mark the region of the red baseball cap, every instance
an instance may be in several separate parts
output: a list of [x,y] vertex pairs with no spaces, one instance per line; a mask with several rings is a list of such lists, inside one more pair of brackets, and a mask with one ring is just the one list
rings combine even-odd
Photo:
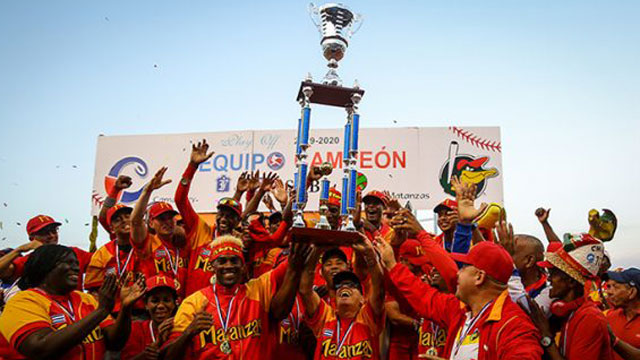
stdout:
[[341,192],[336,189],[335,187],[331,187],[329,190],[329,196],[327,204],[337,206],[341,206]]
[[172,205],[166,202],[156,202],[150,207],[148,211],[150,220],[152,220],[161,215],[168,212],[171,212],[174,216],[178,214],[178,212],[173,209]]
[[53,224],[54,224],[60,227],[61,223],[55,221],[52,217],[45,215],[37,215],[29,220],[27,224],[26,229],[29,236],[37,232],[47,226]]
[[429,261],[427,256],[419,241],[412,239],[407,239],[401,244],[399,251],[399,257],[405,259],[414,265],[418,266],[422,266],[426,265]]
[[146,291],[149,292],[157,288],[162,287],[166,287],[176,292],[175,279],[171,277],[164,275],[156,275],[151,277],[146,280]]
[[238,201],[233,198],[227,197],[220,199],[217,206],[218,210],[222,207],[224,207],[228,208],[232,210],[238,214],[238,216],[242,216],[242,206]]
[[452,210],[457,209],[458,204],[456,200],[450,199],[447,198],[438,204],[434,209],[434,213],[438,213],[440,210],[449,209],[447,210]]
[[509,279],[513,272],[514,268],[514,264],[511,256],[503,247],[492,242],[484,241],[472,247],[468,254],[450,253],[452,259],[458,262],[471,265],[486,272],[489,276],[502,283],[507,284]]
[[387,196],[382,192],[377,190],[373,190],[369,192],[362,198],[362,200],[365,204],[369,200],[377,199],[378,200],[382,202],[384,206],[387,206],[388,200]]
[[130,213],[134,210],[132,208],[122,204],[118,204],[108,209],[106,217],[107,223],[110,227],[112,218],[117,214],[115,213],[123,212]]

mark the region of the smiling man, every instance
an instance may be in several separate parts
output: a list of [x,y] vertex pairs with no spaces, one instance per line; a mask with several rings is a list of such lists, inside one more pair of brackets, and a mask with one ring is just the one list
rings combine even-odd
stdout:
[[[10,252],[5,257],[9,265],[0,269],[0,278],[4,281],[14,281],[23,275],[24,267],[30,255],[22,256],[22,254],[36,249],[44,244],[58,244],[59,238],[58,230],[61,224],[53,219],[51,216],[43,215],[37,215],[29,220],[27,224],[27,232],[30,242],[24,245],[18,247]],[[90,261],[92,254],[77,247],[70,247],[75,254],[79,262],[79,268],[81,275],[84,274]],[[83,290],[82,276],[77,284],[77,290]]]
[[188,165],[176,190],[175,197],[176,206],[183,219],[187,239],[187,243],[190,253],[190,260],[188,266],[188,277],[186,283],[186,297],[209,285],[214,272],[212,253],[212,242],[217,236],[232,235],[240,224],[242,213],[242,205],[233,198],[222,198],[218,203],[215,225],[209,225],[193,208],[188,196],[192,180],[200,164],[211,158],[214,152],[208,152],[209,146],[205,140],[193,145]]
[[229,235],[216,237],[211,247],[215,274],[215,283],[195,292],[182,302],[175,317],[171,338],[171,343],[167,346],[165,359],[248,359],[269,358],[274,344],[273,335],[282,313],[288,314],[294,301],[295,293],[300,277],[290,276],[301,273],[306,254],[293,249],[289,261],[255,279],[243,284],[244,272],[243,246],[240,239]]
[[305,309],[305,321],[315,335],[317,342],[314,360],[335,358],[346,359],[379,359],[379,336],[384,326],[384,290],[382,270],[378,262],[372,245],[365,236],[361,235],[360,243],[353,245],[355,251],[362,256],[371,277],[371,289],[367,299],[363,294],[362,285],[357,275],[349,271],[341,271],[334,275],[332,281],[336,304],[335,309],[319,297],[312,287],[315,265],[319,252],[308,262],[300,284],[300,293]]

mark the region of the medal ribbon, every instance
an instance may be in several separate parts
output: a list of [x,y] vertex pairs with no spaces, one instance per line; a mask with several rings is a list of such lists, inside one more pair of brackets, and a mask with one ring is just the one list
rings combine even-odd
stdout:
[[492,301],[488,303],[487,303],[478,314],[474,317],[464,333],[461,332],[458,341],[457,341],[455,350],[455,354],[456,356],[464,340],[468,335],[469,333],[474,327],[477,322],[481,317],[485,311],[489,308],[493,301]]
[[220,303],[216,290],[216,284],[213,285],[213,289],[217,310],[218,316],[222,326],[226,341],[226,335],[228,326],[233,303],[237,294],[239,287],[237,288],[236,289],[234,294],[232,298],[229,303],[229,305],[226,316],[226,320],[223,319],[222,314],[222,310],[220,304]]
[[163,245],[163,247],[168,256],[170,267],[174,275],[177,276],[179,257],[179,249],[176,249],[176,253],[175,262],[173,260],[169,251],[165,245]]
[[126,270],[131,258],[133,253],[133,249],[130,249],[126,260],[122,268],[121,268],[120,264],[119,247],[117,243],[116,242],[115,249],[116,267],[117,269],[118,279],[120,279],[122,275]]
[[562,355],[565,356],[566,354],[566,349],[568,334],[568,329],[569,323],[573,317],[575,311],[571,313],[571,314],[568,318],[567,322],[566,322],[564,330],[564,334],[562,350]]
[[295,303],[296,307],[297,321],[295,321],[294,317],[292,312],[290,312],[289,316],[291,323],[292,327],[293,325],[296,332],[298,334],[301,321],[301,317],[302,317],[297,297],[296,296]]
[[48,295],[45,291],[40,288],[36,288],[33,290],[35,290],[50,300],[56,303],[72,322],[76,321],[75,311],[73,310],[73,306],[71,300],[67,298],[68,309],[63,305],[59,302]]
[[154,333],[152,325],[153,321],[150,320],[149,323],[149,330],[151,335],[152,341],[153,342],[155,343],[156,342],[156,338]]
[[337,318],[337,332],[338,346],[336,352],[336,357],[338,357],[341,349],[349,334],[352,329],[352,328],[355,323],[355,316],[352,320],[343,337],[341,338],[340,334],[341,332],[341,323],[339,318]]

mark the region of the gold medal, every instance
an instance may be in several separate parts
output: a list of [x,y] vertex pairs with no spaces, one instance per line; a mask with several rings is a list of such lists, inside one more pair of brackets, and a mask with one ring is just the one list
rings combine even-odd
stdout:
[[437,349],[434,347],[430,347],[432,348],[429,348],[426,352],[427,355],[438,355]]
[[232,351],[230,343],[226,340],[221,343],[220,348],[221,352],[227,355],[231,354]]

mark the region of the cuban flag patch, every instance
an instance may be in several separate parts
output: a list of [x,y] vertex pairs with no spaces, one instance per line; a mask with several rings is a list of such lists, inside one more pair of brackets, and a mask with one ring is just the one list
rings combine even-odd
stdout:
[[323,336],[328,337],[333,337],[333,333],[334,333],[332,329],[324,329],[323,332]]
[[156,258],[161,258],[166,256],[166,253],[164,249],[158,249],[160,250],[156,250],[155,255]]
[[58,314],[54,315],[51,315],[51,319],[52,325],[57,325],[66,323],[66,319],[64,314]]

